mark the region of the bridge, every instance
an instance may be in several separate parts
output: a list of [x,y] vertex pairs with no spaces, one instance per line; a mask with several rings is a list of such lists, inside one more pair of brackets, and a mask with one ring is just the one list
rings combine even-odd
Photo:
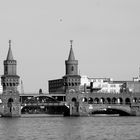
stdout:
[[[71,106],[78,103],[78,105],[76,108],[76,109],[80,115],[83,114],[93,115],[96,114],[117,114],[121,116],[136,115],[140,115],[140,94],[138,93],[134,93],[133,95],[129,93],[115,94],[103,94],[97,93],[87,94],[81,94],[81,92],[78,96],[78,100],[75,95],[75,97],[70,95],[70,94],[74,95],[71,93],[69,94],[69,98]],[[69,112],[69,108],[66,105],[66,101],[59,101],[52,97],[48,94],[21,94],[20,96],[21,108],[21,112],[22,114],[29,113],[39,113],[58,114],[62,114],[66,111],[67,112]]]
[[[140,94],[138,93],[123,93],[119,94],[95,93],[79,93],[77,97],[77,95],[73,93],[69,93],[68,97],[67,98],[69,102],[70,106],[71,104],[70,111],[71,115],[78,115],[83,116],[101,114],[107,114],[111,115],[116,114],[120,116],[124,116],[135,115],[139,116],[140,114]],[[79,108],[79,113],[78,111]]]
[[[52,97],[48,94],[21,94],[20,96],[21,110],[21,114],[63,114],[65,113],[69,114],[70,112],[70,110],[77,110],[77,114],[82,115],[80,116],[85,115],[85,116],[89,115],[104,114],[117,114],[121,116],[138,115],[136,114],[140,115],[140,96],[135,95],[135,97],[133,94],[133,97],[128,94],[127,95],[127,96],[118,95],[116,96],[104,96],[104,97],[99,94],[98,95],[94,94],[87,96],[89,94],[79,94],[78,99],[78,101],[75,96],[70,96],[71,103],[67,106],[65,101],[59,101]],[[2,109],[2,102],[0,102],[0,113]],[[0,97],[1,99],[1,95]],[[76,109],[75,107],[76,105]]]
[[[47,94],[20,94],[21,111],[21,114],[65,114],[63,113],[68,112],[68,107],[64,104],[67,104],[63,101],[59,101]],[[3,104],[1,99],[2,95],[0,95],[0,115],[3,111]]]

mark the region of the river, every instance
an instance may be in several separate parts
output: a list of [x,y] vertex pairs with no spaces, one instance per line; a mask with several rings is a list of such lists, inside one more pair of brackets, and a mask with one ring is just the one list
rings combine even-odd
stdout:
[[0,118],[0,140],[140,140],[140,117],[76,117],[44,116],[35,116],[37,115],[32,116],[26,115],[28,116],[23,116],[20,118]]

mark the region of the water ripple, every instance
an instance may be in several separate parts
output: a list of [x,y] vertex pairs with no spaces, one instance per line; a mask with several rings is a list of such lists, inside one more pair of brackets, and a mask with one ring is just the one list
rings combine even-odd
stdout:
[[139,140],[140,138],[140,118],[138,117],[23,117],[19,118],[0,118],[0,139],[7,140]]

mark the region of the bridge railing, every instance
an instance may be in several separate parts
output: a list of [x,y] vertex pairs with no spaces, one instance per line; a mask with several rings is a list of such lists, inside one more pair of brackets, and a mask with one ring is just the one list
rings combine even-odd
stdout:
[[57,103],[53,102],[49,102],[47,103],[22,103],[21,106],[64,106],[65,104],[65,102],[59,102]]

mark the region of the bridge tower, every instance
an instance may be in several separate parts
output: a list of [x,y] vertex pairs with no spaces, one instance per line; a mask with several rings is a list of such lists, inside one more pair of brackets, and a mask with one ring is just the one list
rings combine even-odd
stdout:
[[19,84],[19,78],[20,78],[16,73],[16,68],[17,62],[13,58],[11,47],[11,40],[9,40],[9,48],[7,56],[7,58],[8,59],[4,60],[4,74],[1,78],[1,83],[3,87],[2,99],[3,107],[3,111],[2,116],[5,117],[19,117],[21,115],[20,102],[20,98],[19,93],[17,89],[17,87]]
[[76,60],[74,54],[72,44],[73,41],[71,39],[70,44],[71,42],[71,46],[69,54],[68,60],[65,61],[66,73],[64,77],[63,76],[65,87],[66,92],[67,90],[71,90],[73,89],[74,91],[78,91],[79,89],[80,84],[80,80],[81,78],[79,74],[78,76],[78,60]]
[[74,55],[72,43],[74,42],[71,39],[70,44],[70,50],[68,60],[65,61],[66,73],[64,77],[63,77],[65,88],[66,95],[66,99],[67,103],[71,105],[72,107],[73,108],[69,110],[71,110],[71,114],[75,115],[78,114],[78,105],[77,107],[78,101],[78,96],[80,83],[81,77],[82,76],[78,75],[78,60],[76,60]]

